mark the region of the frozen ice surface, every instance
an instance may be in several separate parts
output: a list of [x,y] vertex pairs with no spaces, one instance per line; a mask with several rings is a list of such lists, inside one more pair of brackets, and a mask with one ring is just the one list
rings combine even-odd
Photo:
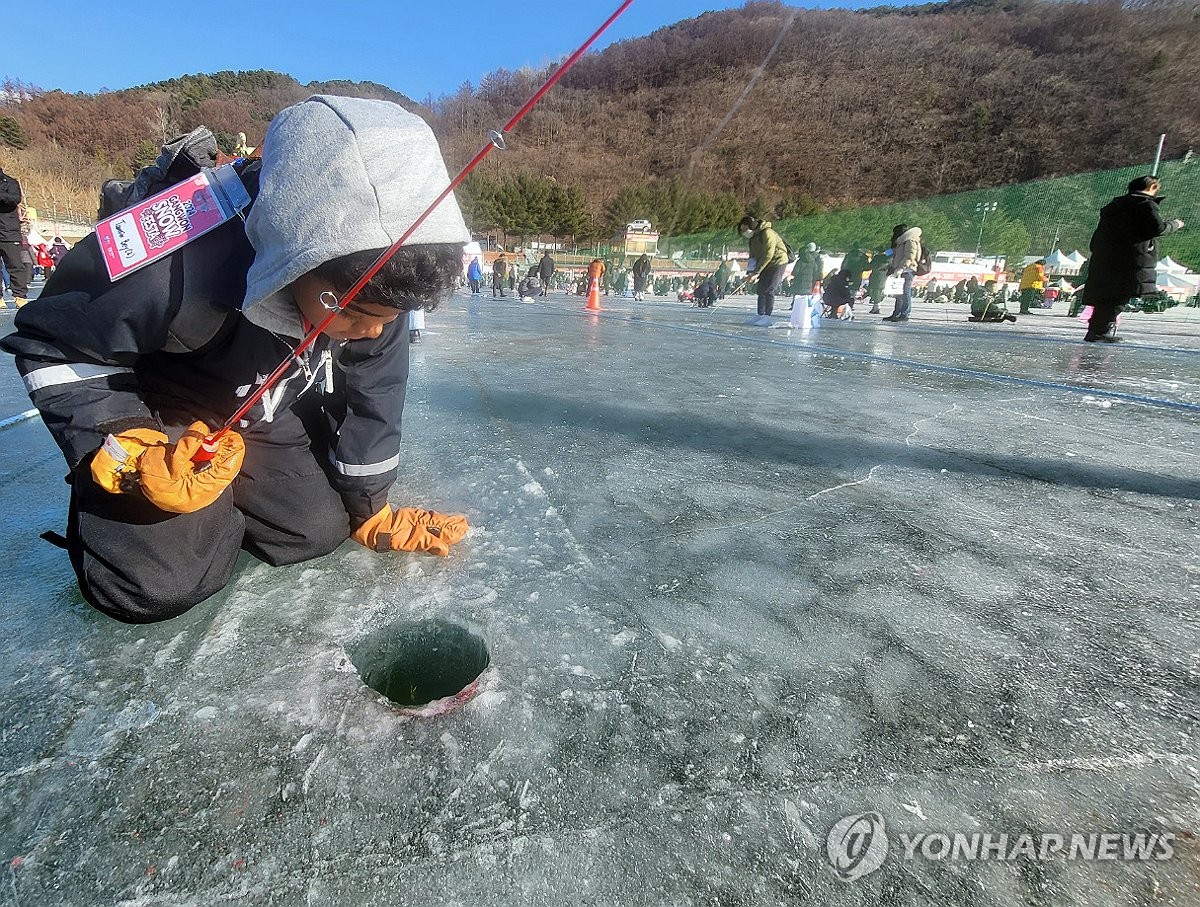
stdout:
[[[36,419],[0,431],[0,507],[6,568],[0,629],[0,845],[2,905],[773,905],[1196,905],[1200,867],[1197,787],[1200,333],[1195,309],[1126,319],[1124,346],[1083,345],[1077,322],[1042,313],[1010,326],[968,325],[963,308],[921,307],[910,325],[826,324],[810,334],[745,326],[746,298],[710,310],[610,299],[596,316],[575,296],[536,302],[457,299],[431,316],[415,357],[407,410],[404,477],[392,501],[468,513],[474,529],[449,559],[377,555],[352,545],[297,568],[272,569],[247,559],[227,591],[182,618],[155,626],[123,627],[82,604],[65,556],[36,537],[63,524],[67,494],[60,455]],[[458,620],[485,635],[493,660],[480,694],[463,709],[435,720],[406,719],[358,680],[345,647],[402,616]],[[1173,859],[1138,862],[906,860],[902,834],[1174,833]],[[854,882],[835,879],[825,848],[831,826],[864,811],[884,816],[891,845],[883,867]],[[9,365],[0,378],[0,418],[29,408]]]

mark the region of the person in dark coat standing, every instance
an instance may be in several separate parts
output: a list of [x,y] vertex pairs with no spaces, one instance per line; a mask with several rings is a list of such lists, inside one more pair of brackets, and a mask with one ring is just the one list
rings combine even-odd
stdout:
[[[0,255],[8,271],[16,307],[20,308],[26,303],[29,283],[32,277],[32,267],[22,255],[22,235],[21,212],[22,190],[18,180],[6,174],[0,167]],[[0,298],[0,308],[4,303]]]
[[634,298],[639,301],[643,300],[645,291],[649,283],[652,267],[651,260],[647,254],[642,254],[633,264],[632,269],[634,280]]
[[493,298],[498,296],[502,298],[506,296],[504,290],[508,274],[508,263],[504,253],[502,251],[493,264],[492,270],[493,280],[492,288]]
[[541,284],[541,291],[540,295],[546,296],[550,287],[552,278],[555,271],[556,264],[550,255],[549,251],[545,251],[538,265],[537,269]]
[[713,279],[717,292],[717,299],[724,299],[729,286],[730,274],[730,270],[727,261],[722,259],[714,275]]
[[1127,194],[1114,199],[1101,209],[1099,223],[1090,241],[1091,254],[1083,301],[1094,308],[1084,340],[1091,342],[1118,342],[1120,338],[1111,333],[1118,314],[1132,298],[1153,293],[1156,287],[1157,239],[1183,228],[1184,222],[1178,219],[1165,222],[1158,210],[1163,199],[1158,196],[1160,182],[1156,176],[1144,176],[1130,181]]

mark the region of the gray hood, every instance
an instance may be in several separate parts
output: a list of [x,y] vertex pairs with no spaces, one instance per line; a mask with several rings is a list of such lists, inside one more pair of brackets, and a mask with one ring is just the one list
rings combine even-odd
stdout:
[[[349,253],[386,248],[397,240],[450,181],[434,135],[422,119],[387,101],[317,95],[281,111],[272,122],[264,140],[259,193],[247,218],[246,233],[257,254],[248,274],[244,310],[268,298],[320,264]],[[470,237],[453,195],[444,200],[405,244],[468,242]]]

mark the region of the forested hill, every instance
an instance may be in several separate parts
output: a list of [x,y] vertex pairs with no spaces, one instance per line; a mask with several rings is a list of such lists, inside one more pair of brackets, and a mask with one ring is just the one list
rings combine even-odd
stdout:
[[[794,10],[776,3],[750,3],[740,10],[708,13],[581,60],[533,115],[507,165],[539,169],[600,195],[630,181],[686,175],[691,186],[731,191],[742,197],[810,196],[823,204],[894,200],[1114,167],[1149,159],[1159,133],[1168,133],[1174,149],[1200,144],[1200,17],[1195,3],[1058,3],[984,0],[896,10]],[[529,89],[530,76],[496,73],[476,89],[438,103],[442,131],[459,157]]]
[[[896,200],[1125,165],[1150,158],[1157,135],[1168,132],[1171,151],[1200,145],[1200,10],[1194,1],[1051,3],[1038,0],[956,0],[946,4],[860,11],[795,9],[770,1],[703,15],[585,57],[520,125],[507,152],[488,159],[491,174],[534,174],[580,190],[597,223],[626,215],[613,198],[654,183],[712,194],[789,214],[836,206]],[[239,130],[258,142],[275,111],[317,90],[395,99],[427,117],[440,135],[452,168],[468,159],[482,144],[487,131],[505,122],[546,73],[499,71],[449,96],[419,105],[381,85],[345,82],[303,85],[271,72],[220,73],[88,96],[13,85],[0,102],[0,154],[40,204],[93,190],[101,177],[126,174],[149,159],[166,136],[204,122],[228,145]]]

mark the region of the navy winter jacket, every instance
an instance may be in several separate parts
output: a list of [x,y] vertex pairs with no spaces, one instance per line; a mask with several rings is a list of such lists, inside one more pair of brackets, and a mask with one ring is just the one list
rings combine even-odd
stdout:
[[[294,343],[250,322],[239,310],[245,291],[247,270],[255,255],[240,220],[236,218],[169,255],[114,282],[109,281],[95,233],[67,252],[37,301],[18,312],[15,332],[0,340],[0,348],[14,355],[29,394],[73,470],[90,456],[110,433],[134,427],[185,425],[198,418],[216,429],[235,411],[248,394],[287,356]],[[269,443],[274,413],[293,406],[302,393],[320,394],[320,408],[329,423],[331,479],[356,524],[382,509],[398,471],[401,418],[409,364],[406,319],[398,319],[387,326],[379,338],[338,343],[323,336],[237,428],[249,441],[256,436]]]

